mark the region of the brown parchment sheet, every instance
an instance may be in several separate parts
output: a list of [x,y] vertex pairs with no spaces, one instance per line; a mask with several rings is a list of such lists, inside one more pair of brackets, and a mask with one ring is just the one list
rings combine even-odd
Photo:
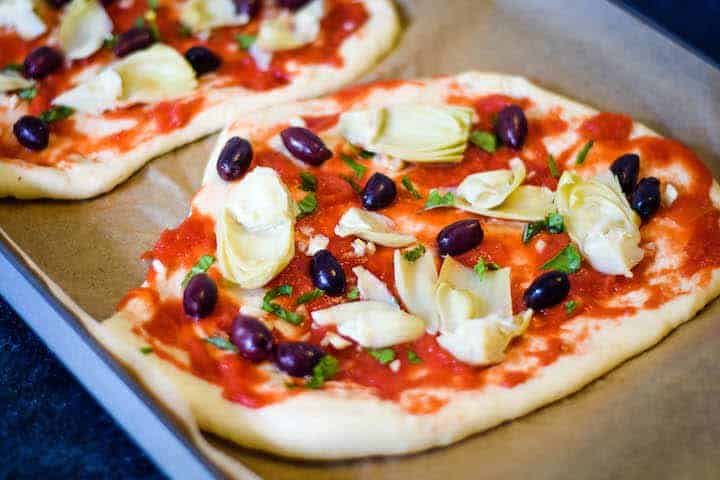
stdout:
[[[720,478],[720,347],[720,302],[715,302],[694,320],[680,328],[656,348],[632,360],[576,394],[528,416],[451,446],[412,456],[344,462],[291,462],[242,449],[213,438],[209,441],[267,479],[357,479],[584,478]],[[546,87],[603,110],[625,112],[663,134],[680,140],[698,152],[718,177],[720,170],[720,72],[604,0],[405,0],[399,5],[408,27],[398,47],[381,65],[361,80],[422,77],[474,69],[522,75]],[[74,202],[0,200],[0,227],[76,302],[97,320],[108,317],[124,293],[142,282],[146,267],[138,257],[152,246],[162,230],[177,225],[187,213],[190,198],[200,184],[203,168],[215,140],[214,136],[160,157],[112,192],[95,200]]]

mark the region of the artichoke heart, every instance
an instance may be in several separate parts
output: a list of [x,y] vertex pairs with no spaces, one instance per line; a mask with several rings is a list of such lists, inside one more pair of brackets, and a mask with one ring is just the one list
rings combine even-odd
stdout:
[[41,17],[37,15],[34,9],[33,0],[2,0],[0,3],[0,26],[14,30],[23,40],[31,40],[43,34],[47,29]]
[[26,88],[32,87],[34,83],[15,72],[11,71],[0,71],[0,93],[11,92]]
[[559,213],[563,215],[566,228],[570,237],[579,247],[581,252],[595,270],[605,274],[632,277],[631,269],[642,260],[644,253],[639,245],[641,238],[639,228],[641,221],[637,214],[633,211],[623,193],[616,177],[608,172],[586,180],[571,172],[564,172],[559,182],[555,202]]
[[439,330],[439,319],[434,296],[438,277],[434,255],[428,250],[418,259],[411,261],[406,258],[399,249],[394,251],[394,268],[395,286],[399,296],[407,310],[425,321],[428,333],[434,334]]
[[197,85],[194,71],[186,59],[171,47],[159,43],[149,48],[129,55],[122,60],[109,66],[92,79],[65,92],[53,100],[52,104],[69,106],[80,112],[96,115],[114,108],[135,103],[150,103],[174,98],[192,92]]
[[525,179],[526,171],[524,163],[517,157],[510,160],[511,170],[503,169],[483,172],[472,174],[466,177],[457,188],[457,196],[465,200],[475,209],[491,209],[500,205],[516,190]]
[[503,361],[505,349],[513,338],[522,334],[527,329],[532,313],[531,309],[513,317],[509,267],[486,272],[481,280],[474,271],[448,256],[444,261],[439,275],[435,298],[440,319],[440,333],[438,343],[459,360],[474,365],[487,365]]
[[284,10],[276,17],[265,20],[261,23],[256,43],[259,49],[269,52],[288,50],[300,47],[315,41],[320,30],[320,23],[325,13],[324,0],[313,0],[294,14]]
[[357,286],[360,296],[363,300],[368,300],[381,301],[389,304],[398,307],[397,301],[390,291],[386,284],[371,272],[362,266],[357,266],[352,269],[357,278]]
[[247,24],[251,18],[246,14],[237,14],[234,0],[188,0],[183,5],[181,11],[180,20],[183,25],[190,28],[192,32],[196,32],[207,31],[213,28],[225,26],[238,26]]
[[265,167],[257,167],[237,183],[232,185],[224,207],[216,224],[217,252],[218,265],[225,278],[245,289],[259,288],[266,284],[288,265],[294,255],[294,241],[295,207],[288,191],[278,175],[273,169]]
[[455,163],[460,162],[466,149],[472,123],[473,111],[465,107],[442,105],[401,104],[382,108],[377,110],[366,110],[352,111],[342,114],[339,121],[339,129],[342,136],[349,142],[366,150],[411,162],[446,162]]
[[360,345],[367,348],[382,348],[415,340],[424,334],[425,324],[421,319],[385,302],[368,300],[344,303],[325,309],[313,311],[311,315],[314,322],[321,326],[336,325],[338,332],[342,335],[352,339]]
[[65,9],[61,19],[59,31],[59,38],[61,46],[68,59],[80,59],[88,57],[102,47],[104,40],[112,36],[113,24],[101,3],[97,0],[73,0]]
[[478,208],[461,198],[456,199],[455,206],[460,209],[476,214],[495,218],[520,221],[539,221],[545,219],[547,215],[555,210],[554,199],[554,195],[552,191],[545,187],[532,186],[528,185],[521,185],[508,195],[506,199],[499,205],[493,208],[488,209],[484,208]]
[[367,241],[373,242],[380,245],[391,247],[402,247],[417,242],[414,236],[393,232],[394,225],[391,219],[378,213],[370,212],[356,207],[352,207],[343,214],[335,228],[335,234],[341,237],[355,236]]

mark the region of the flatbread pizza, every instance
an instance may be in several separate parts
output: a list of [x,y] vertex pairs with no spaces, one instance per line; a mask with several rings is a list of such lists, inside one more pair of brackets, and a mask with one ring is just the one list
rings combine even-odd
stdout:
[[527,413],[572,393],[657,342],[720,294],[720,188],[698,156],[678,142],[660,136],[623,114],[600,112],[550,92],[517,77],[471,72],[427,80],[386,82],[357,87],[321,99],[284,105],[236,119],[221,134],[187,218],[176,228],[167,230],[145,257],[149,267],[145,283],[122,299],[114,316],[102,324],[108,346],[150,389],[159,388],[155,375],[170,379],[202,428],[244,446],[295,458],[326,459],[403,454],[448,444]]
[[366,71],[391,49],[399,32],[399,21],[391,0],[126,0],[110,1],[90,0],[1,0],[0,9],[0,197],[83,199],[107,192],[154,157],[222,128],[232,116],[282,102],[315,96],[335,90]]

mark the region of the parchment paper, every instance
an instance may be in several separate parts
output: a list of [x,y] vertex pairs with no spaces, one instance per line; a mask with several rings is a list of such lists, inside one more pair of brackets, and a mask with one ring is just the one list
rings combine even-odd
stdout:
[[[720,347],[720,303],[716,303],[651,351],[631,361],[579,393],[528,416],[450,447],[408,457],[329,463],[290,462],[234,447],[216,439],[210,440],[265,478],[361,479],[430,478],[720,478]],[[720,73],[611,4],[599,0],[406,0],[401,7],[409,26],[397,50],[362,81],[384,78],[411,78],[476,69],[517,74],[603,110],[625,112],[664,134],[678,139],[697,151],[718,176],[720,169]],[[108,317],[123,294],[141,283],[146,268],[138,257],[151,247],[163,229],[177,225],[186,214],[193,190],[198,189],[214,136],[155,160],[112,193],[88,202],[0,201],[0,225],[16,243],[85,310],[98,319]]]

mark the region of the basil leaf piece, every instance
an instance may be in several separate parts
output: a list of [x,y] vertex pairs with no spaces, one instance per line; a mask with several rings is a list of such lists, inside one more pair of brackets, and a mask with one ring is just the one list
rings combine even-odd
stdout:
[[557,270],[569,274],[577,272],[580,269],[582,260],[579,252],[574,244],[570,244],[565,247],[554,257],[540,267],[545,270]]
[[497,263],[493,262],[487,262],[483,259],[479,258],[476,264],[473,269],[481,282],[484,278],[485,272],[488,271],[495,271],[501,268]]
[[23,66],[22,64],[14,63],[10,63],[5,65],[2,69],[2,71],[9,71],[22,72],[23,70]]
[[420,244],[415,247],[402,253],[402,255],[407,261],[411,262],[415,262],[425,254],[426,250],[425,245]]
[[217,335],[212,336],[202,339],[207,343],[211,344],[217,348],[222,350],[234,352],[238,352],[237,347],[227,339],[221,336]]
[[374,358],[380,363],[384,365],[390,363],[395,359],[396,355],[395,351],[391,348],[384,348],[380,349],[371,349],[367,350],[370,355]]
[[272,302],[272,300],[280,296],[288,296],[292,295],[293,289],[291,285],[281,285],[265,293],[263,300],[262,310],[275,315],[291,324],[298,325],[303,322],[303,317],[295,312],[290,312],[277,303]]
[[357,178],[360,179],[364,176],[368,168],[364,166],[355,161],[353,158],[345,154],[341,154],[340,156],[343,162],[351,168],[354,172]]
[[590,150],[594,144],[594,140],[590,140],[584,145],[578,154],[576,160],[576,164],[579,165],[583,164]]
[[203,255],[197,262],[190,270],[186,275],[181,284],[182,287],[185,288],[191,279],[196,275],[202,273],[206,273],[215,261],[215,257],[211,255]]
[[318,205],[316,197],[314,193],[310,192],[302,199],[296,203],[300,211],[298,215],[297,219],[303,218],[311,214],[316,210]]
[[144,346],[139,349],[142,354],[147,355],[153,353],[154,349],[150,346]]
[[60,105],[58,106],[54,106],[40,114],[39,118],[45,122],[50,123],[61,120],[65,119],[72,115],[75,111],[73,108],[65,106]]
[[159,6],[159,0],[148,0],[148,7],[152,10],[157,10]]
[[306,384],[307,388],[317,389],[321,388],[327,380],[329,380],[336,376],[339,371],[339,363],[337,359],[330,355],[324,355],[313,369],[313,374]]
[[316,192],[317,186],[317,179],[312,173],[308,172],[301,172],[300,175],[301,184],[300,187],[303,191],[310,192]]
[[323,296],[324,295],[324,291],[320,289],[316,288],[315,289],[305,293],[301,295],[296,299],[295,304],[300,305],[308,303]]
[[559,178],[560,176],[560,172],[557,165],[556,161],[553,155],[552,154],[548,154],[547,161],[549,170],[551,174],[554,178]]
[[546,226],[546,219],[526,224],[523,230],[522,239],[522,243],[526,244],[536,235],[540,233]]
[[347,298],[350,300],[355,300],[359,298],[359,289],[356,287],[352,288],[347,294]]
[[408,349],[407,354],[407,358],[410,363],[414,364],[418,364],[422,363],[422,359],[413,351]]
[[432,190],[429,195],[424,207],[425,210],[438,207],[453,206],[455,201],[454,196],[452,192],[448,192],[444,195],[442,195],[436,190]]
[[240,47],[245,50],[249,49],[255,42],[258,36],[254,35],[250,35],[238,34],[235,38]]
[[355,182],[349,175],[341,174],[340,177],[348,183],[352,188],[355,192],[359,194],[362,190],[362,187]]
[[476,131],[471,132],[469,136],[470,141],[478,147],[485,151],[489,153],[494,153],[497,148],[497,138],[493,133],[479,130],[474,130]]
[[37,88],[36,86],[32,86],[24,89],[19,92],[18,95],[21,98],[26,100],[30,100],[34,99],[37,95]]
[[186,38],[192,36],[192,29],[186,25],[181,23],[180,23],[178,27],[178,31],[181,36]]
[[546,220],[547,230],[551,233],[557,234],[561,233],[565,231],[564,223],[564,219],[562,215],[558,213],[550,213]]
[[423,198],[407,175],[403,175],[401,182],[402,184],[415,199],[421,199]]
[[565,310],[566,314],[571,315],[576,309],[578,305],[578,302],[574,300],[571,300],[565,303]]
[[368,159],[372,158],[376,155],[374,154],[376,153],[365,150],[361,150],[359,154],[361,158]]

